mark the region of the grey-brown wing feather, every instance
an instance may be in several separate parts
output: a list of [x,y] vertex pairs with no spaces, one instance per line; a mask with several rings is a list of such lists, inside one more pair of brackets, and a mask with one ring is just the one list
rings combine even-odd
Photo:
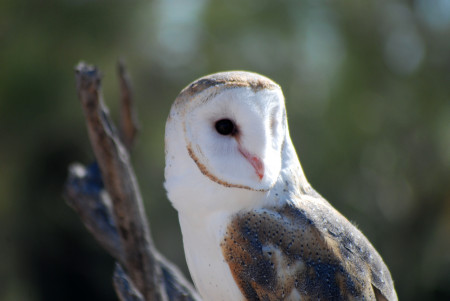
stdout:
[[397,300],[390,273],[380,256],[363,234],[324,200],[319,199],[315,202],[298,200],[280,207],[266,208],[238,213],[229,224],[222,246],[222,251],[237,284],[247,300]]

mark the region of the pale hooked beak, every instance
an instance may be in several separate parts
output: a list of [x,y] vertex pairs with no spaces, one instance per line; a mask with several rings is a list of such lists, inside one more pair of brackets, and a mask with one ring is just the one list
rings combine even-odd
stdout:
[[239,151],[247,160],[253,167],[259,179],[262,180],[264,176],[264,165],[260,159],[256,156],[249,153],[247,151],[240,147],[240,144],[238,148]]

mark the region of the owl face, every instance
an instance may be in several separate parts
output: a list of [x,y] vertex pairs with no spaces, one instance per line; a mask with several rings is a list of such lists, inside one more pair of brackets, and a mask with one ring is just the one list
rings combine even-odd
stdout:
[[183,126],[188,153],[203,174],[207,176],[213,181],[222,185],[255,190],[268,190],[273,186],[279,174],[281,167],[281,150],[283,142],[285,128],[283,123],[284,115],[284,107],[280,90],[265,90],[255,91],[248,87],[221,88],[220,93],[211,93],[207,90],[198,97],[184,117],[184,122]]

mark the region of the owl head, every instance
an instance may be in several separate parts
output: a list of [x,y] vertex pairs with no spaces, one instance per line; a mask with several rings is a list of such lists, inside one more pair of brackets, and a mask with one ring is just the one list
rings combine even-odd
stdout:
[[280,87],[268,78],[255,73],[234,71],[219,73],[200,78],[184,88],[173,104],[166,126],[166,188],[170,194],[170,186],[181,185],[196,187],[200,182],[204,186],[215,187],[219,186],[232,189],[266,192],[270,190],[276,183],[283,165],[283,153],[288,135],[284,98]]

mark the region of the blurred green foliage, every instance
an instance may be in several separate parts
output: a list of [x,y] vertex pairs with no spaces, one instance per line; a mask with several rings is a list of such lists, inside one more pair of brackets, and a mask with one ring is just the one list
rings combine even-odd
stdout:
[[279,83],[284,89],[291,133],[306,174],[314,187],[367,235],[390,267],[401,300],[450,300],[450,0],[369,1],[259,1],[179,0],[139,1],[51,0],[44,1],[1,0],[0,7],[0,300],[10,301],[61,300],[115,300],[111,279],[113,260],[95,243],[76,216],[64,203],[61,193],[68,165],[75,160],[89,164],[93,159],[74,85],[73,67],[82,59],[99,66],[104,74],[104,93],[113,115],[117,116],[118,85],[114,67],[119,56],[126,58],[133,81],[142,131],[133,157],[157,246],[186,272],[177,217],[166,198],[163,186],[165,120],[172,102],[183,87],[202,75],[223,70],[242,69],[262,73]]

